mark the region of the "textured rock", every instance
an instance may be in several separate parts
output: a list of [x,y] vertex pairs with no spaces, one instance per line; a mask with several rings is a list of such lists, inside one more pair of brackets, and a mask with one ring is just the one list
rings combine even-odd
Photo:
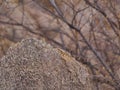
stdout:
[[93,90],[92,85],[88,71],[86,67],[74,60],[69,54],[69,53],[62,51],[64,50],[54,48],[50,45],[43,41],[35,39],[26,39],[13,46],[8,50],[7,55],[3,57],[0,61],[0,90]]

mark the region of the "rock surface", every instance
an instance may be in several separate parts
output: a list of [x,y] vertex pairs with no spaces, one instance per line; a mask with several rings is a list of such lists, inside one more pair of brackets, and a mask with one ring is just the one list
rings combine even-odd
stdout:
[[91,83],[90,76],[86,67],[79,63],[66,52],[60,49],[54,48],[52,46],[41,40],[34,39],[30,38],[32,39],[26,39],[16,44],[9,49],[7,53],[0,61],[0,90],[93,90],[93,84]]

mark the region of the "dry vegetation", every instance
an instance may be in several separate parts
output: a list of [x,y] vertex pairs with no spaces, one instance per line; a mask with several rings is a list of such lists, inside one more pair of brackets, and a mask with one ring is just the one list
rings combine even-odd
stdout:
[[[0,42],[1,40],[0,45],[2,49],[4,46],[8,46],[4,49],[5,50],[1,49],[1,54],[0,56],[5,53],[5,52],[11,43],[15,43],[19,41],[24,38],[31,37],[35,37],[39,39],[44,39],[55,47],[58,47],[65,50],[70,53],[73,57],[75,57],[77,61],[84,64],[91,70],[91,74],[94,78],[93,80],[95,81],[97,90],[102,90],[100,87],[102,86],[104,90],[120,90],[120,5],[119,7],[120,1],[118,0],[1,0],[0,3]],[[7,39],[8,42],[3,44],[3,40],[5,43]],[[52,2],[55,1],[55,3]]]

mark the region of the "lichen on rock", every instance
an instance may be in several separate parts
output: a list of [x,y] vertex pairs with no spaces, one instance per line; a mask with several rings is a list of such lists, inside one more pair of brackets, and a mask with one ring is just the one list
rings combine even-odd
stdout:
[[28,38],[30,39],[26,39],[18,43],[10,48],[9,49],[7,53],[0,61],[0,90],[93,90],[93,85],[91,82],[87,68],[83,65],[79,63],[73,58],[66,60],[61,55],[59,51],[60,50],[52,47],[52,46],[41,40],[39,40],[32,38]]

